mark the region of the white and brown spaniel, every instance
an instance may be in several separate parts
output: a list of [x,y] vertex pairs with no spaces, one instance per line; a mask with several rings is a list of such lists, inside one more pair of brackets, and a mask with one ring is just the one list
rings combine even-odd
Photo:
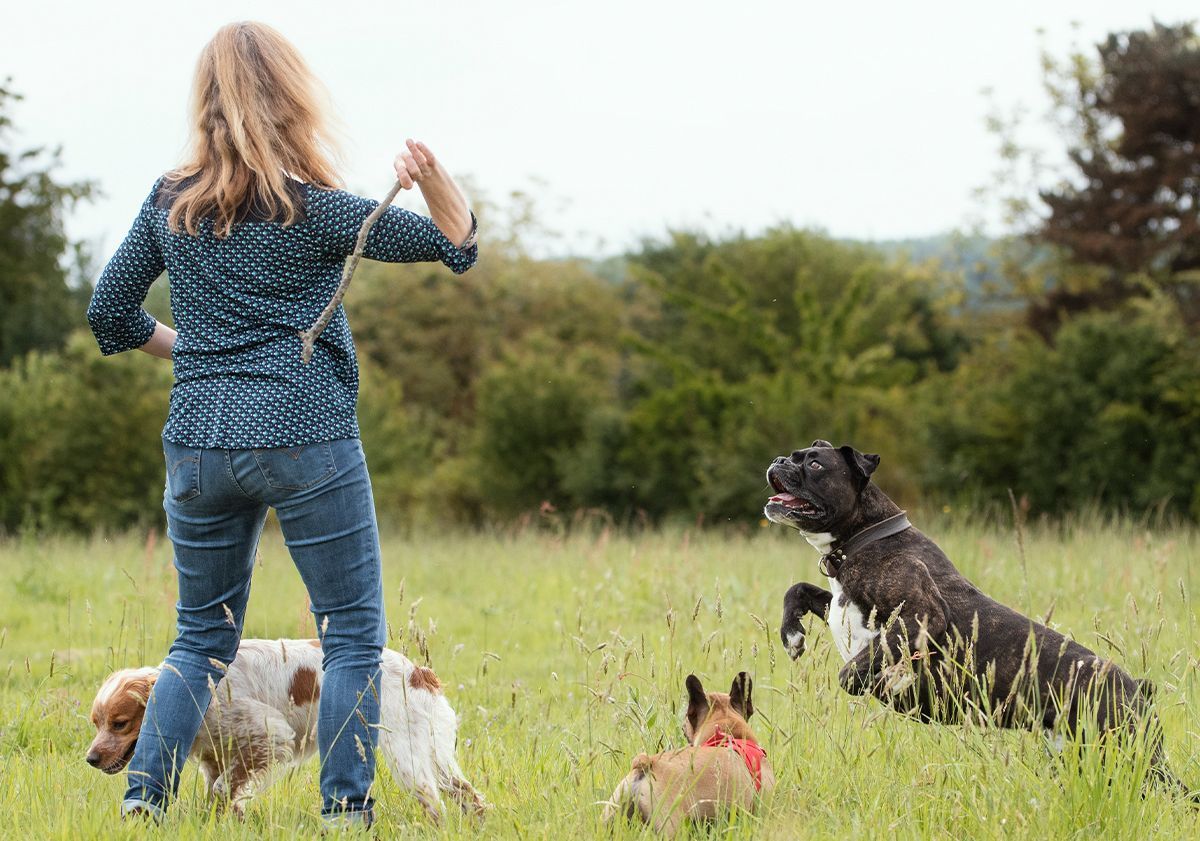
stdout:
[[[323,680],[321,647],[317,640],[265,640],[243,639],[236,658],[219,682],[189,755],[199,763],[210,797],[241,814],[246,802],[269,785],[274,774],[306,760],[316,752],[317,705]],[[433,670],[417,666],[399,652],[383,650],[380,721],[378,744],[394,777],[413,792],[434,822],[441,816],[441,791],[449,794],[465,812],[481,814],[488,808],[483,798],[464,777],[456,758],[457,717],[441,690],[441,684]],[[123,770],[133,755],[148,696],[161,668],[148,667],[116,671],[103,683],[92,705],[91,719],[98,731],[88,750],[86,762],[108,775]]]

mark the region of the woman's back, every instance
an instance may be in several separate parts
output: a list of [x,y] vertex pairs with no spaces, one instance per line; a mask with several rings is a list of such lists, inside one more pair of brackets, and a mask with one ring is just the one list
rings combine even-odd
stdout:
[[[211,218],[203,221],[195,235],[172,231],[167,220],[175,191],[161,178],[145,201],[130,232],[100,278],[88,317],[106,355],[144,344],[155,325],[139,307],[150,284],[165,269],[170,280],[171,306],[178,334],[172,354],[176,381],[164,435],[170,442],[197,447],[266,448],[358,437],[355,409],[358,387],[357,363],[345,312],[340,308],[318,342],[310,364],[301,363],[298,332],[310,326],[332,296],[361,224],[377,203],[340,190],[322,189],[294,181],[303,215],[291,226],[268,220],[251,211],[223,237],[216,236]],[[455,247],[430,220],[398,208],[388,208],[371,230],[364,253],[367,258],[392,262],[440,261],[459,274],[474,264],[477,249]]]

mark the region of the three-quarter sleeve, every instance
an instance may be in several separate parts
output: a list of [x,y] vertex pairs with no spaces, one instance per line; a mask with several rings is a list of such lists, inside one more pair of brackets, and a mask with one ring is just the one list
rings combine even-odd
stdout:
[[[441,262],[458,275],[473,267],[478,255],[477,237],[477,220],[472,212],[472,230],[464,243],[456,245],[446,237],[431,219],[398,207],[388,207],[375,223],[368,234],[363,256],[369,259],[387,262]],[[326,234],[331,252],[343,257],[352,253],[360,228],[367,216],[378,206],[378,202],[338,190],[326,192],[320,212],[314,220]]]
[[151,339],[157,321],[141,307],[150,287],[165,268],[161,247],[151,226],[157,182],[124,240],[107,264],[96,284],[87,313],[87,318],[102,353],[107,356],[143,346]]

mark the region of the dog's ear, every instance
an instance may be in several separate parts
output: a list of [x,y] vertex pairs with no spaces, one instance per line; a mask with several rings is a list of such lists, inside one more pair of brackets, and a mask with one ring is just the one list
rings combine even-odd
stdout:
[[694,674],[690,674],[685,682],[688,693],[687,723],[690,730],[687,735],[690,741],[709,714],[709,701],[701,682]]
[[854,481],[856,490],[861,493],[869,482],[871,476],[880,462],[880,456],[876,454],[863,454],[848,444],[837,449],[850,469],[851,476]]
[[124,689],[125,696],[135,702],[141,707],[145,707],[158,676],[157,671],[144,676],[140,676],[129,680]]
[[730,692],[730,699],[731,705],[747,722],[753,714],[752,693],[752,681],[749,675],[743,671],[734,678]]
[[812,448],[828,448],[832,449],[833,447],[832,443],[823,439],[816,439],[811,445]]
[[154,689],[155,682],[158,678],[158,672],[152,672],[148,674],[139,674],[135,677],[122,680],[114,696],[116,703],[127,704],[131,711],[144,708],[150,697],[150,690]]

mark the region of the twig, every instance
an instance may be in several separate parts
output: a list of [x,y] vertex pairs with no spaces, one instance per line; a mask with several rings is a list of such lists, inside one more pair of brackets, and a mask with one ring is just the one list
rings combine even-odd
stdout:
[[341,279],[332,298],[309,329],[297,332],[302,341],[302,360],[305,364],[309,363],[314,351],[315,341],[327,326],[344,297],[365,247],[367,237],[372,226],[391,204],[401,188],[401,182],[397,180],[380,204],[369,214],[361,225],[353,252],[348,256],[344,264]]

